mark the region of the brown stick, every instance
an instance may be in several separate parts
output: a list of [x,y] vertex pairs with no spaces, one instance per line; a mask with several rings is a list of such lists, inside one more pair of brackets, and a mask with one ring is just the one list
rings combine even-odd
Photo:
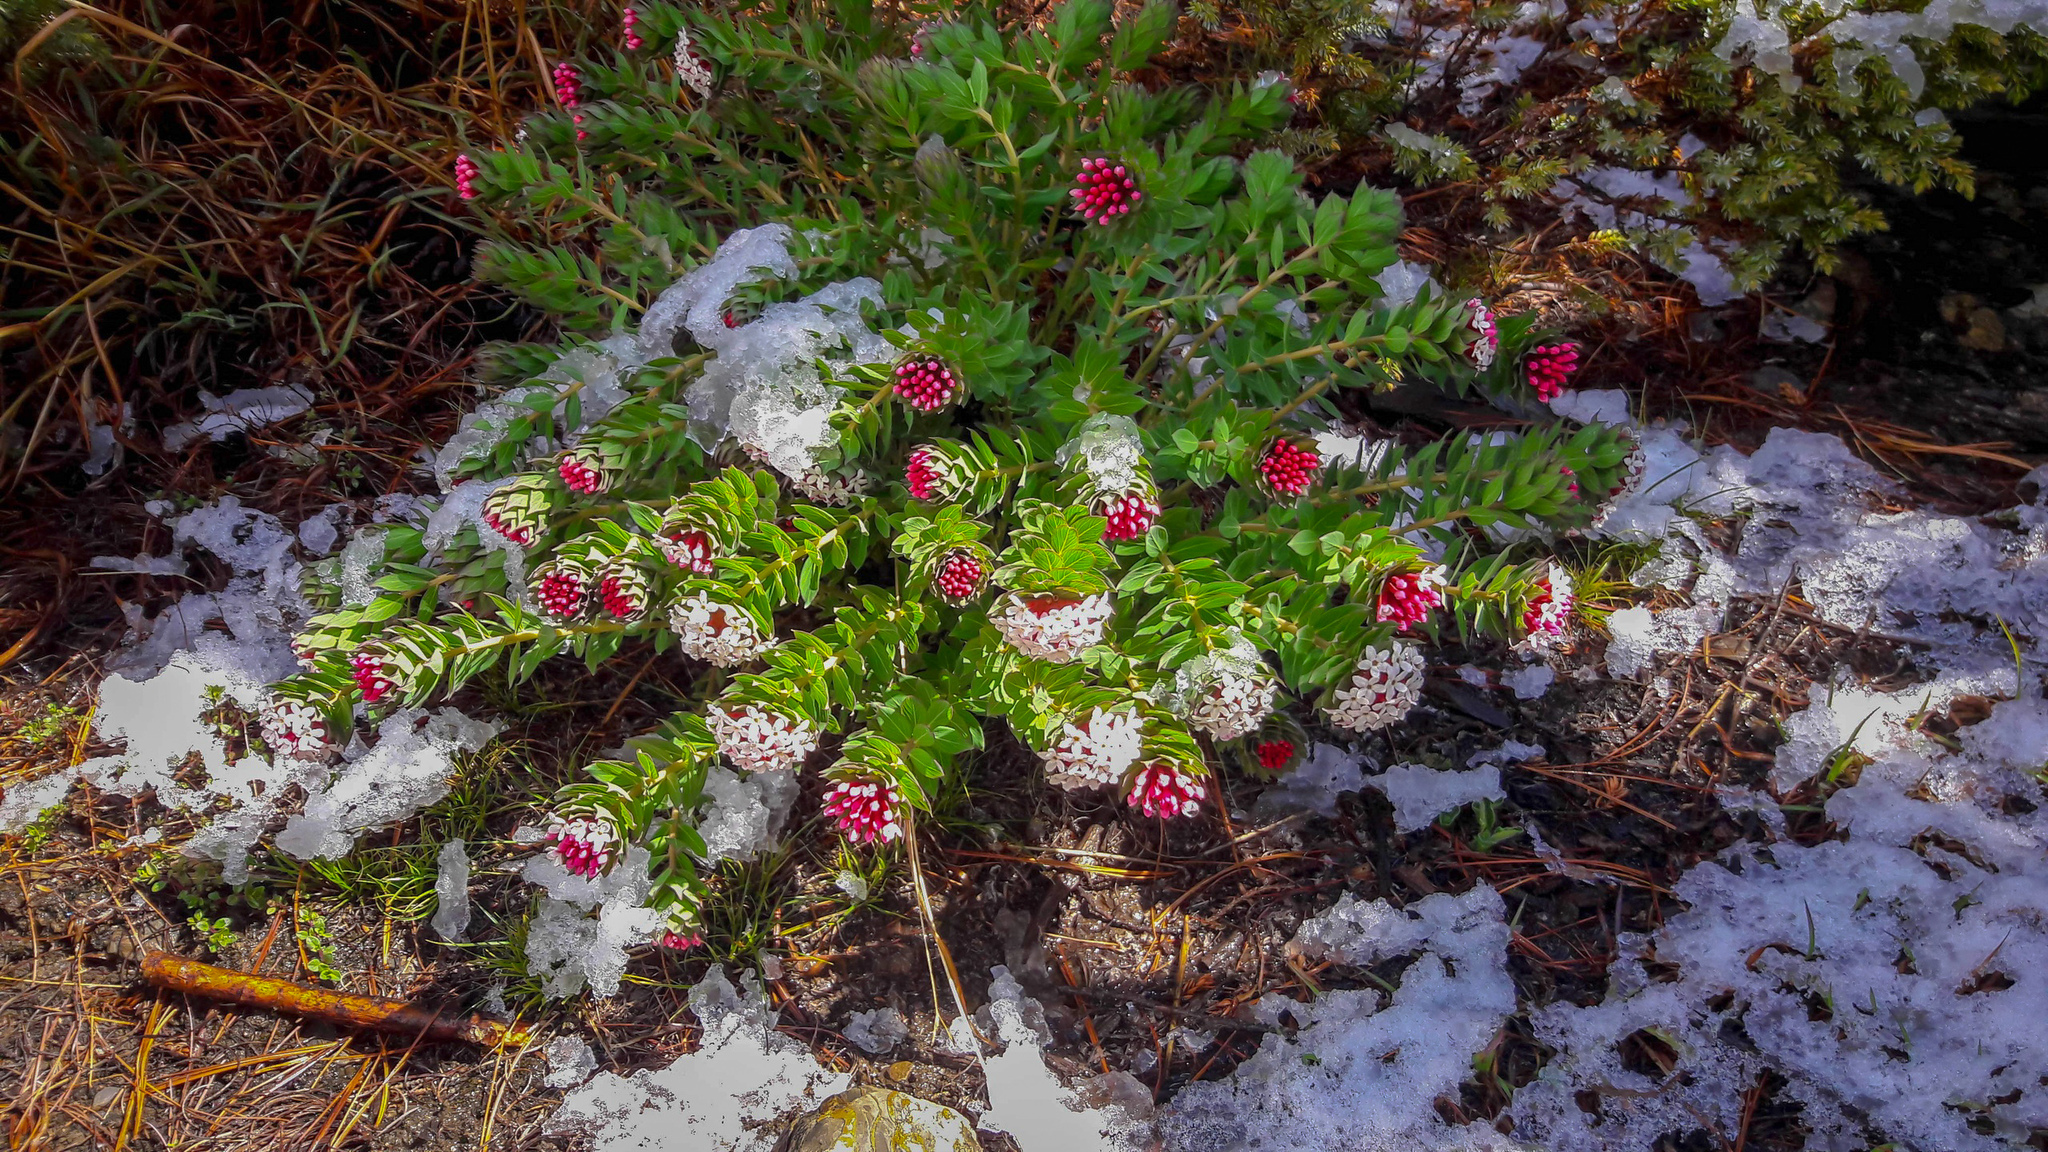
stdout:
[[450,1018],[438,1011],[393,998],[353,994],[216,967],[159,951],[151,951],[142,962],[143,977],[148,983],[169,991],[302,1016],[348,1028],[371,1029],[416,1036],[432,1042],[460,1041],[488,1047],[523,1045],[533,1039],[531,1029],[523,1023],[508,1023],[482,1014]]

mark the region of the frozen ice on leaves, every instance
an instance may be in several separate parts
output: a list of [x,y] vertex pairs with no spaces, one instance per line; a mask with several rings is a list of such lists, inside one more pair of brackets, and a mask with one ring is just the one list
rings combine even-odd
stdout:
[[1122,493],[1137,483],[1143,460],[1143,446],[1137,425],[1130,417],[1112,413],[1096,413],[1083,422],[1068,441],[1056,452],[1056,460],[1064,468],[1079,467],[1098,491]]
[[881,284],[866,277],[828,285],[798,301],[769,304],[748,324],[728,324],[727,304],[739,287],[765,279],[796,280],[799,269],[788,248],[796,236],[785,224],[770,224],[729,234],[710,261],[690,271],[663,292],[643,316],[638,336],[640,350],[649,358],[674,355],[674,338],[681,329],[716,356],[685,394],[693,437],[709,449],[729,432],[760,459],[792,479],[816,476],[816,454],[835,438],[829,419],[845,390],[825,382],[818,367],[821,361],[833,369],[894,361],[898,352],[861,317],[863,303],[882,304]]

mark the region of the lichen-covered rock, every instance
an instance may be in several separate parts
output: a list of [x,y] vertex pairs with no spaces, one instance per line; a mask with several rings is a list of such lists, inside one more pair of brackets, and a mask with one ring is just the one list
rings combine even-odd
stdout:
[[871,1086],[856,1088],[828,1099],[818,1110],[795,1121],[786,1146],[787,1152],[980,1152],[981,1145],[969,1120],[954,1109],[892,1090]]

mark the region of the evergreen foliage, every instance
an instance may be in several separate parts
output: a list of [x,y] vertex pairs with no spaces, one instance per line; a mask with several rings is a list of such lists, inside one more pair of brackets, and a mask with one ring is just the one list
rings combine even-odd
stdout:
[[[1494,226],[1507,226],[1515,203],[1545,196],[1618,207],[1628,238],[1675,270],[1685,270],[1684,248],[1705,233],[1740,289],[1757,285],[1795,243],[1827,269],[1840,242],[1885,225],[1855,185],[1875,180],[1910,189],[1973,191],[1972,174],[1944,114],[1996,99],[2018,103],[2048,83],[2048,39],[2040,30],[2048,12],[2033,0],[1921,5],[1875,0],[1550,0],[1540,4],[1471,2],[1421,5],[1398,0],[1192,0],[1188,14],[1220,42],[1237,46],[1241,74],[1283,68],[1308,92],[1315,113],[1274,139],[1300,156],[1361,147],[1389,150],[1397,170],[1419,183],[1477,180]],[[1598,179],[1602,169],[1667,175],[1672,198]]]

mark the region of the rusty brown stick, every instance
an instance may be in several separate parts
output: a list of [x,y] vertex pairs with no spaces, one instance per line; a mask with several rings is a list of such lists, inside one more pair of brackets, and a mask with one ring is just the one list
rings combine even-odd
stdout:
[[154,950],[143,959],[143,977],[150,984],[169,991],[310,1018],[346,1028],[370,1029],[420,1037],[431,1042],[459,1041],[490,1047],[523,1045],[533,1038],[526,1024],[506,1022],[481,1014],[453,1018],[435,1010],[393,998],[353,994],[213,966]]

